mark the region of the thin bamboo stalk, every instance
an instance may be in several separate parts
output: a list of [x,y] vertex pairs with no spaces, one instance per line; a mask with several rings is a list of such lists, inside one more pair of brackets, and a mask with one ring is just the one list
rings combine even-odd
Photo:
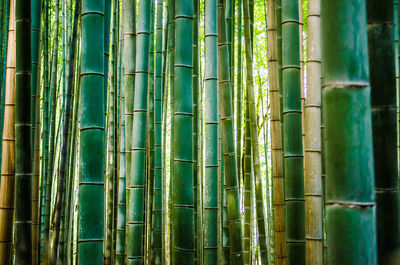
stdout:
[[7,265],[12,264],[12,258],[11,254],[12,250],[12,227],[14,207],[15,166],[15,97],[15,48],[15,0],[10,0],[10,12],[8,34],[7,64],[5,94],[4,117],[5,117],[3,128],[3,133],[1,173],[0,194],[0,259]]
[[239,201],[239,183],[236,165],[236,158],[233,132],[234,126],[233,121],[231,79],[229,69],[229,50],[227,45],[226,24],[224,19],[225,9],[225,0],[218,0],[218,75],[218,83],[221,96],[219,99],[221,103],[221,122],[222,138],[223,154],[225,186],[227,201],[227,207],[229,230],[231,264],[243,264],[242,228]]
[[204,207],[203,216],[203,243],[204,263],[212,265],[218,263],[218,173],[219,169],[218,164],[218,129],[219,125],[218,108],[218,78],[217,45],[217,0],[208,0],[205,4],[205,96],[205,106],[206,110],[205,117],[205,167],[204,192],[203,203]]
[[271,113],[272,167],[273,189],[274,221],[275,261],[276,265],[285,265],[287,261],[286,252],[286,236],[284,198],[284,176],[283,163],[282,112],[282,53],[281,8],[281,0],[268,0],[267,16],[268,20],[268,58],[269,76]]
[[308,13],[307,17],[308,29],[307,56],[307,95],[304,108],[304,131],[306,132],[304,144],[305,155],[304,160],[305,186],[306,228],[306,264],[323,264],[323,246],[322,211],[323,207],[322,198],[321,145],[321,62],[321,41],[320,18],[320,0],[310,0],[308,3]]
[[147,137],[146,133],[147,117],[149,68],[150,22],[151,7],[149,1],[140,0],[139,5],[138,30],[136,38],[137,48],[136,52],[141,55],[136,57],[135,82],[135,87],[134,106],[133,110],[134,116],[132,128],[132,136],[131,179],[128,180],[129,186],[129,195],[127,203],[128,207],[126,248],[127,254],[128,264],[137,264],[143,262],[145,258],[144,251],[144,237],[146,233],[145,226],[145,191],[146,169],[145,160],[146,162],[146,143]]

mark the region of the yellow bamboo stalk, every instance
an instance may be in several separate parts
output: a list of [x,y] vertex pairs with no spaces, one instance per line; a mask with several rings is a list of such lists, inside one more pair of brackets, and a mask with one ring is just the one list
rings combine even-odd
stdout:
[[0,194],[0,259],[2,264],[6,265],[11,264],[12,242],[12,227],[14,204],[15,163],[15,131],[14,127],[15,115],[15,17],[14,13],[15,7],[15,0],[10,0],[10,13],[8,35],[7,67],[6,74],[5,102],[4,115],[4,122],[2,144],[2,160],[1,171]]
[[308,13],[307,17],[308,25],[307,84],[307,96],[305,102],[305,129],[307,133],[305,136],[305,181],[306,227],[306,265],[318,265],[323,264],[323,242],[322,219],[322,194],[321,147],[321,72],[321,51],[320,47],[321,43],[320,20],[320,0],[310,0],[308,3]]
[[284,206],[284,191],[283,170],[282,147],[282,135],[280,111],[280,103],[278,77],[277,58],[276,25],[275,0],[268,0],[267,3],[268,33],[268,58],[269,78],[271,113],[271,127],[272,149],[272,165],[273,187],[274,228],[275,250],[275,263],[278,265],[286,264],[286,244]]

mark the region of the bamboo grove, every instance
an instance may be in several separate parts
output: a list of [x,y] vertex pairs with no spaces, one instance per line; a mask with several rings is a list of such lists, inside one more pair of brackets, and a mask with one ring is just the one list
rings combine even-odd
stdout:
[[0,264],[33,265],[95,265],[150,264],[237,265],[268,264],[285,265],[400,264],[399,156],[400,149],[399,116],[400,94],[399,19],[398,0],[30,0],[1,0],[0,5],[0,136],[1,169],[0,186]]

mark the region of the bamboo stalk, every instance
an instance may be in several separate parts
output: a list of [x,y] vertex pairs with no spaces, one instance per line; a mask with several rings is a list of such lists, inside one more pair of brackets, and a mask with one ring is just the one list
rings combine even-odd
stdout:
[[8,34],[7,64],[6,78],[5,95],[4,116],[2,152],[1,174],[0,193],[0,258],[4,263],[6,265],[11,264],[12,260],[11,252],[12,250],[12,227],[14,207],[15,164],[15,129],[14,125],[15,121],[15,54],[15,0],[10,0],[10,12]]
[[217,0],[208,0],[205,5],[205,96],[205,107],[207,110],[205,114],[205,172],[203,206],[204,204],[203,219],[203,243],[204,263],[212,265],[218,263],[218,169],[218,125],[219,121],[218,112],[218,72],[217,68],[218,64],[217,59]]
[[105,124],[104,117],[104,94],[100,92],[104,90],[104,38],[105,34],[102,29],[99,33],[98,28],[104,29],[104,1],[99,2],[94,0],[83,0],[82,5],[81,18],[82,32],[81,47],[82,51],[81,58],[81,102],[83,107],[80,114],[80,136],[79,145],[80,149],[79,170],[78,225],[78,240],[77,244],[78,254],[78,264],[85,264],[90,257],[91,262],[95,264],[100,264],[104,262],[103,244],[104,236],[104,167],[105,157],[104,128]]
[[[328,264],[377,264],[374,185],[373,156],[368,57],[366,0],[351,1],[338,0],[336,1],[321,1],[321,8],[322,56],[324,81],[322,86],[323,94],[323,120],[325,124],[324,134],[326,173],[326,221],[328,252]],[[336,23],[339,19],[342,26],[338,27]],[[354,246],[349,248],[349,243]]]
[[377,247],[378,263],[381,264],[389,263],[396,250],[400,247],[399,204],[398,168],[397,139],[397,125],[396,84],[394,38],[394,22],[393,1],[389,1],[382,3],[372,0],[367,0],[367,19],[370,74],[371,94],[372,127],[374,158],[375,180],[376,213],[377,237]]

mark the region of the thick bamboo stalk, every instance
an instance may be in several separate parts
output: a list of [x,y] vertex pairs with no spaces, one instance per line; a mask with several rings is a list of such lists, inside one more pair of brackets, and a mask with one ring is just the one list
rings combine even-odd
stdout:
[[0,193],[0,259],[7,265],[11,264],[12,260],[11,254],[12,248],[12,227],[14,207],[15,164],[15,129],[14,125],[15,117],[15,51],[15,0],[10,0],[10,12],[8,34],[7,65],[6,76],[5,97],[4,116],[2,152],[1,174]]
[[205,117],[205,170],[203,206],[204,206],[203,217],[203,243],[204,263],[214,265],[218,264],[218,149],[218,125],[219,121],[218,116],[218,90],[217,35],[217,0],[207,0],[205,7],[205,61],[205,106],[206,110]]
[[146,162],[146,145],[147,105],[149,70],[150,13],[150,2],[142,0],[139,3],[139,8],[138,27],[136,39],[137,42],[136,51],[140,56],[136,56],[135,83],[135,87],[134,106],[133,110],[134,116],[132,128],[131,169],[131,179],[128,180],[129,186],[129,195],[127,203],[128,207],[126,248],[127,254],[128,264],[141,264],[144,260],[144,245],[145,225],[145,191],[146,169],[145,160]]
[[227,207],[229,230],[229,239],[231,248],[230,252],[231,256],[231,264],[243,264],[242,228],[239,201],[239,182],[236,165],[236,159],[233,129],[234,129],[232,105],[232,98],[231,81],[229,69],[229,48],[227,44],[226,25],[224,18],[225,10],[225,0],[218,0],[218,85],[221,94],[219,100],[221,103],[221,126],[222,138],[225,187],[227,200]]
[[304,170],[305,176],[306,232],[306,264],[310,265],[315,264],[323,264],[323,249],[322,210],[323,206],[322,201],[321,151],[321,60],[321,41],[320,18],[320,0],[310,0],[308,3],[308,13],[307,17],[308,29],[307,56],[307,95],[304,109],[305,113],[304,121],[305,119],[304,131],[306,132],[304,144],[305,155]]
[[[173,239],[174,243],[173,248],[173,262],[176,264],[195,264],[195,243],[194,196],[193,185],[194,181],[193,162],[194,158],[193,141],[193,53],[192,45],[193,41],[193,1],[175,0],[175,47],[174,80],[174,104],[173,108],[174,116],[173,122],[174,126],[173,147],[174,145],[173,180],[172,188],[173,196]],[[186,139],[185,143],[181,139]]]
[[14,233],[14,259],[16,264],[32,264],[32,209],[31,205],[32,199],[32,148],[32,116],[31,101],[32,87],[31,83],[32,65],[31,34],[31,1],[16,0],[15,5],[15,46],[16,50],[15,67],[15,192]]
[[375,176],[376,215],[377,237],[377,252],[379,264],[384,264],[389,262],[400,243],[398,175],[397,132],[396,80],[395,66],[394,33],[394,23],[393,0],[383,3],[373,0],[367,0],[368,45],[369,51],[372,118],[372,126]]
[[[325,126],[324,134],[326,171],[326,221],[328,252],[328,264],[377,264],[376,237],[373,156],[368,54],[366,4],[365,0],[348,1],[344,0],[321,2],[322,55],[324,80],[323,85],[323,119]],[[340,21],[340,26],[335,22]]]
[[81,19],[82,32],[81,43],[81,76],[80,80],[81,92],[81,102],[83,107],[80,114],[80,133],[79,146],[80,150],[79,169],[78,225],[78,240],[77,245],[78,255],[78,264],[84,264],[89,261],[95,264],[101,264],[104,262],[103,245],[104,233],[103,229],[104,225],[104,167],[105,157],[104,128],[105,124],[104,117],[104,93],[102,93],[104,86],[104,31],[99,29],[104,29],[104,1],[90,0],[83,0],[82,4]]
[[300,61],[299,47],[300,43],[299,38],[299,23],[298,0],[282,0],[282,79],[283,101],[283,140],[284,162],[285,186],[285,207],[287,254],[288,264],[305,264],[305,208],[304,185],[303,159],[302,134],[301,84]]

